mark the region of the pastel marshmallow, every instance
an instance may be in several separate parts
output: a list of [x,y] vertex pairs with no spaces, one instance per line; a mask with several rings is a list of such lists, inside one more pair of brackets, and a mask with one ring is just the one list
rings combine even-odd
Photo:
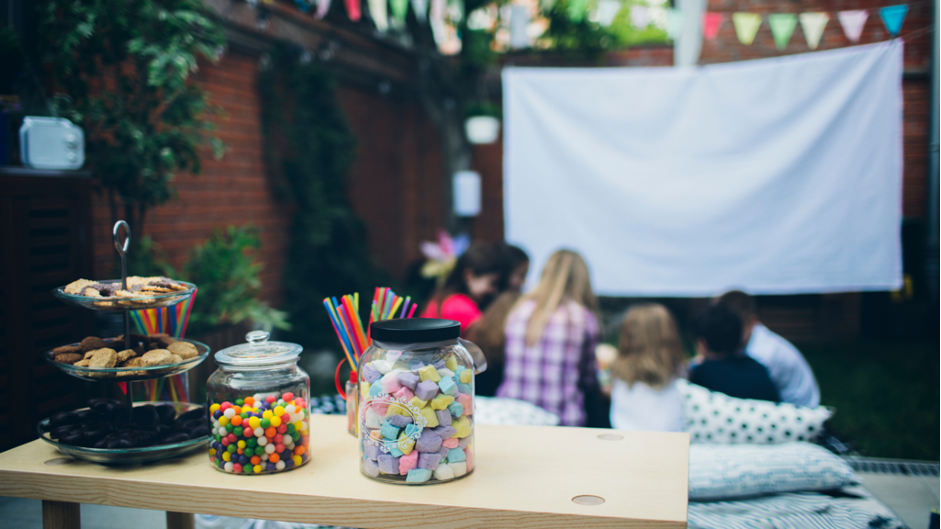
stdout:
[[381,424],[381,418],[379,414],[371,406],[366,409],[364,416],[364,424],[367,428],[374,429],[380,428]]
[[459,440],[459,446],[462,448],[467,448],[469,445],[473,440],[473,435],[470,435],[470,436],[463,438]]
[[399,474],[399,458],[388,454],[379,455],[378,462],[380,472],[387,474]]
[[420,399],[420,398],[416,396],[411,399],[410,399],[409,403],[413,406],[420,409],[425,407],[427,405],[427,401],[425,400]]
[[451,463],[466,461],[466,455],[464,450],[460,448],[454,448],[449,450],[448,460],[450,464]]
[[443,462],[444,460],[445,462],[450,450],[451,449],[443,447],[439,449],[438,453],[442,458]]
[[395,415],[389,419],[389,423],[393,426],[399,428],[404,428],[405,426],[413,423],[412,417],[408,416],[399,415]]
[[398,449],[397,445],[391,445],[389,448],[389,454],[393,456],[394,457],[398,458],[404,455],[402,451]]
[[397,440],[399,436],[400,432],[400,428],[395,426],[388,421],[382,425],[380,430],[382,435],[387,439],[392,440]]
[[447,395],[440,395],[431,400],[431,405],[432,409],[439,410],[444,410],[454,401],[454,397]]
[[365,366],[363,370],[362,376],[368,383],[372,384],[379,380],[383,375],[372,365],[375,363],[370,363]]
[[446,361],[442,359],[439,359],[433,363],[433,366],[437,369],[441,369],[445,367],[446,365]]
[[453,437],[457,433],[457,429],[453,426],[448,425],[448,426],[441,425],[431,429],[443,439],[447,439]]
[[447,377],[439,379],[441,380],[438,383],[440,390],[443,394],[450,395],[454,395],[458,393],[458,389],[457,385],[452,377]]
[[380,454],[380,450],[378,446],[368,440],[363,440],[364,453],[367,458],[373,461],[377,461]]
[[463,415],[463,411],[464,409],[462,404],[458,402],[454,402],[448,406],[449,413],[455,417],[459,417]]
[[469,370],[464,370],[459,374],[459,378],[460,382],[465,384],[469,384],[473,382],[473,373]]
[[415,445],[418,452],[427,453],[438,452],[441,448],[442,438],[434,432],[426,429],[422,433]]
[[404,432],[406,436],[414,439],[416,435],[420,435],[422,428],[417,425],[413,423],[414,424],[407,424],[405,427],[405,432]]
[[415,445],[415,440],[406,436],[404,433],[400,435],[397,445],[397,449],[404,455],[408,455],[412,453]]
[[465,450],[466,464],[466,468],[469,473],[474,467],[474,450]]
[[438,371],[442,378],[453,377],[455,376],[455,374],[452,370],[445,368],[439,368]]
[[463,476],[467,473],[467,467],[466,462],[460,462],[456,463],[449,463],[449,465],[454,472],[454,476],[455,478]]
[[406,479],[406,483],[423,483],[429,481],[432,475],[433,471],[426,469],[413,469],[408,472]]
[[417,385],[415,391],[415,396],[424,401],[431,401],[436,395],[438,393],[439,387],[436,381],[426,380]]
[[422,367],[418,371],[420,377],[422,381],[431,381],[436,383],[441,380],[441,376],[434,365],[430,365]]
[[421,415],[425,418],[427,422],[426,426],[429,428],[433,428],[439,425],[439,422],[435,410],[429,407],[424,407],[419,410]]
[[403,386],[408,388],[414,391],[420,379],[416,374],[407,371],[398,374],[397,377],[398,382]]
[[407,475],[409,471],[418,467],[419,461],[419,456],[418,452],[412,452],[411,454],[402,456],[399,460],[399,471],[400,475]]
[[454,372],[457,368],[457,362],[456,357],[452,356],[449,356],[445,362],[445,364],[446,368]]
[[372,477],[378,477],[380,473],[378,463],[370,459],[366,459],[363,465],[363,469],[366,474]]
[[360,393],[360,397],[364,399],[368,396],[371,389],[371,384],[367,382],[364,381],[359,383]]
[[457,430],[453,437],[464,438],[470,435],[472,431],[470,420],[465,416],[463,416],[456,420],[457,421],[452,421],[451,427],[453,427]]
[[393,394],[396,399],[405,402],[409,402],[414,396],[413,392],[407,387],[403,387]]
[[437,418],[440,425],[445,426],[449,426],[452,421],[452,416],[449,410],[436,410],[435,413]]
[[458,391],[462,393],[469,394],[473,393],[473,385],[471,384],[467,384],[459,382],[458,381],[457,387],[458,385]]
[[463,415],[471,415],[473,412],[473,404],[472,397],[468,394],[462,393],[456,397],[456,401],[462,404],[463,408]]
[[454,472],[448,464],[441,463],[434,471],[433,474],[436,479],[441,480],[449,480],[454,478]]
[[385,374],[392,370],[393,364],[394,362],[386,360],[377,360],[370,363],[370,364],[375,370],[384,375]]
[[[389,402],[391,401],[391,397],[387,395],[380,397],[373,400],[370,406],[376,413],[383,417],[387,414]],[[373,386],[375,387],[379,387],[379,383]]]
[[378,395],[382,392],[382,388],[381,384],[371,384],[368,390],[368,395],[374,397]]
[[457,448],[459,445],[460,440],[454,437],[446,439],[442,442],[442,446],[450,450],[450,449]]
[[389,374],[384,375],[380,381],[381,384],[385,393],[394,393],[400,389],[404,386],[398,381],[397,377],[397,373],[393,370],[388,373]]
[[[442,458],[440,454],[434,453],[421,453],[418,458],[418,467],[423,469],[434,470],[439,464]],[[414,454],[418,454],[416,451]]]

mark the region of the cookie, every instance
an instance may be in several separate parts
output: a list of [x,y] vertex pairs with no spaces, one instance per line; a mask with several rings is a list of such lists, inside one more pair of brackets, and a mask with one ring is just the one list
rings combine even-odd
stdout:
[[161,349],[155,349],[144,354],[142,357],[143,366],[154,366],[166,364],[170,362],[172,355],[169,350]]
[[57,347],[52,350],[53,355],[68,354],[81,354],[83,351],[82,347],[78,346],[73,346],[70,345],[66,346]]
[[118,363],[123,362],[138,355],[134,350],[123,350],[117,353]]
[[136,356],[128,359],[121,364],[120,367],[143,367],[143,360],[140,356]]
[[104,348],[92,352],[91,356],[87,359],[89,362],[89,367],[98,368],[113,368],[117,363],[117,353],[112,349],[108,348]]
[[74,366],[85,367],[89,367],[90,363],[91,362],[87,359],[83,359],[73,364]]
[[154,341],[163,348],[169,349],[169,346],[179,342],[178,340],[172,337],[167,336],[165,337],[161,337]]
[[69,284],[63,289],[66,294],[75,295],[81,295],[85,288],[95,283],[92,281],[84,279],[79,279]]
[[173,354],[171,356],[170,364],[178,364],[183,362],[183,357],[182,359],[179,355]]
[[186,342],[179,341],[167,347],[170,352],[179,356],[184,359],[190,359],[198,356],[198,351],[193,344]]
[[83,351],[87,352],[90,351],[106,348],[108,344],[100,338],[92,336],[89,336],[82,340],[80,344]]
[[54,355],[53,359],[57,362],[62,363],[73,364],[76,362],[83,360],[83,356],[78,353],[61,353]]
[[103,297],[99,291],[91,287],[86,287],[88,288],[83,289],[82,294],[83,296],[90,297],[99,298]]

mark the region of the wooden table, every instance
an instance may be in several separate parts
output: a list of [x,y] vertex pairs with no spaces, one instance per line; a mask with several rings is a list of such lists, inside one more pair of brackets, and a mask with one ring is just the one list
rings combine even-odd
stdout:
[[413,487],[382,484],[360,474],[357,441],[346,432],[346,416],[311,416],[311,462],[295,470],[271,475],[247,476],[224,473],[211,468],[204,450],[183,458],[133,467],[109,467],[67,458],[42,441],[38,440],[0,454],[0,495],[43,500],[44,528],[79,528],[79,504],[85,503],[168,511],[168,527],[192,527],[194,513],[359,527],[514,528],[652,527],[686,527],[688,484],[688,435],[574,428],[478,425],[476,433],[476,469],[470,476],[447,484]]

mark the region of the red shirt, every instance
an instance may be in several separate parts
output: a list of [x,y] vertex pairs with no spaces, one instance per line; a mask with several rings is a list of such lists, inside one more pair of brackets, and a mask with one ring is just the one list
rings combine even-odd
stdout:
[[440,312],[437,303],[433,301],[428,304],[421,313],[419,317],[426,318],[440,318],[458,321],[461,326],[462,335],[466,332],[469,326],[481,318],[482,313],[475,302],[469,296],[462,294],[453,294],[444,299]]

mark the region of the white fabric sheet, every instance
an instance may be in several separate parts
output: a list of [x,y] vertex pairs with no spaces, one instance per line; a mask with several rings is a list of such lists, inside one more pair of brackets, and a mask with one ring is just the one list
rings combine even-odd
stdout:
[[759,295],[896,289],[901,285],[902,43],[897,41],[769,59],[685,69],[661,68],[506,68],[503,75],[505,115],[505,214],[507,239],[529,250],[537,273],[553,250],[566,246],[581,252],[589,263],[597,293],[605,295],[648,296],[709,296],[734,286]]

